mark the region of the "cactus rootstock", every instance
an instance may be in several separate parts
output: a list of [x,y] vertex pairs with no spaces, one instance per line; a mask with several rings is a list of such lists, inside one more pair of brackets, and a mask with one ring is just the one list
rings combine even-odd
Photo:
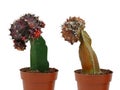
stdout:
[[44,72],[48,71],[49,67],[49,64],[47,60],[47,49],[48,49],[46,45],[46,43],[42,36],[37,39],[33,40],[30,41],[31,47],[30,52],[31,56],[30,54],[31,66],[31,70],[37,70],[43,72]]

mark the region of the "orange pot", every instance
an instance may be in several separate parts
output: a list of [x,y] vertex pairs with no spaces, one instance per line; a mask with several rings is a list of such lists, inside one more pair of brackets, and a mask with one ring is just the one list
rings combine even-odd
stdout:
[[54,90],[54,87],[55,81],[57,78],[58,70],[56,69],[54,69],[54,72],[42,73],[38,72],[34,72],[26,71],[30,68],[22,68],[21,70],[20,68],[21,77],[23,81],[23,86],[24,90]]
[[82,75],[81,70],[75,70],[75,78],[77,82],[78,90],[109,90],[109,84],[111,80],[112,76],[112,71],[108,70],[106,70],[100,69],[103,71],[108,73],[104,74],[96,75],[91,75],[83,74]]

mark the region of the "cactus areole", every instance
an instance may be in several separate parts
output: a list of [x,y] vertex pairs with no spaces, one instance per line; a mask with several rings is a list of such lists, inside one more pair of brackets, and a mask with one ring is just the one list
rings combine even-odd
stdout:
[[15,49],[20,50],[22,51],[26,49],[26,44],[29,40],[30,42],[31,47],[30,50],[30,69],[33,71],[37,71],[44,72],[48,71],[49,67],[49,62],[47,60],[47,47],[45,41],[41,35],[42,31],[41,32],[41,28],[44,28],[45,25],[44,22],[39,20],[37,16],[36,18],[35,15],[30,14],[26,14],[23,16],[19,18],[21,19],[16,20],[12,25],[11,23],[10,32],[10,36],[12,36],[12,38],[14,45]]
[[61,32],[64,39],[72,44],[76,43],[74,42],[80,41],[79,52],[79,56],[81,61],[82,69],[82,73],[89,74],[98,74],[102,73],[100,69],[97,57],[91,45],[92,42],[91,39],[85,30],[84,31],[85,25],[85,21],[82,19],[78,17],[68,17],[70,18],[66,20],[62,26],[62,32]]

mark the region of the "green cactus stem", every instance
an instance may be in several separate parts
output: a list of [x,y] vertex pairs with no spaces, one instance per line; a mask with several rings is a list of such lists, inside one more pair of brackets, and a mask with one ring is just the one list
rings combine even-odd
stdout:
[[81,45],[80,43],[79,50],[79,55],[82,65],[82,71],[83,73],[92,74],[100,74],[101,72],[99,66],[97,57],[94,51],[91,46],[91,39],[87,33],[86,31],[82,30],[81,32],[80,39]]
[[49,68],[49,64],[47,60],[47,47],[45,41],[41,35],[38,39],[30,40],[31,47],[30,52],[30,65],[31,63],[30,67],[31,65],[30,69],[34,71],[37,70],[43,72],[49,71],[48,70]]

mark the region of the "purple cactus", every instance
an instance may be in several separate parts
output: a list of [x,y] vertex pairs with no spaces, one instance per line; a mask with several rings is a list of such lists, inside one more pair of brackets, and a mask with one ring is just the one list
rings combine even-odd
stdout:
[[12,25],[11,23],[10,34],[12,37],[14,43],[14,47],[19,50],[24,50],[26,48],[26,44],[25,43],[31,39],[35,39],[40,37],[41,33],[42,33],[41,28],[44,28],[45,25],[43,21],[38,20],[38,17],[33,16],[35,15],[28,14],[23,15],[25,16],[20,17],[20,19],[16,20]]

